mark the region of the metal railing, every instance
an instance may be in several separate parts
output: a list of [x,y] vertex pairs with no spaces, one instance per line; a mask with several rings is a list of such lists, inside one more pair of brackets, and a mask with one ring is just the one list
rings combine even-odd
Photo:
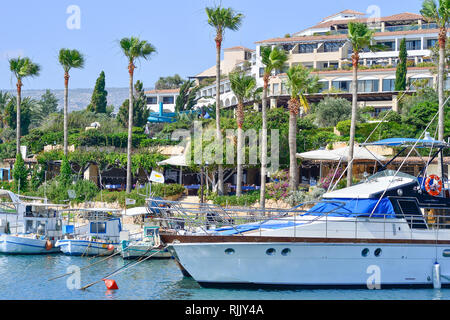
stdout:
[[[221,235],[233,234],[237,236],[247,235],[251,236],[260,235],[260,236],[274,234],[269,230],[289,228],[288,236],[299,237],[342,238],[406,239],[437,240],[450,240],[450,209],[447,210],[447,214],[432,214],[396,216],[392,214],[378,214],[370,218],[370,213],[354,214],[343,214],[336,212],[346,204],[336,201],[329,201],[325,200],[307,203],[288,209],[275,209],[269,208],[264,210],[249,208],[224,208],[214,205],[205,205],[152,199],[154,205],[149,205],[149,210],[161,210],[159,214],[154,214],[152,218],[156,221],[164,222],[167,227],[178,233]],[[327,212],[313,212],[309,209],[311,205],[318,202],[336,204],[335,208]],[[172,228],[177,225],[182,227]]]

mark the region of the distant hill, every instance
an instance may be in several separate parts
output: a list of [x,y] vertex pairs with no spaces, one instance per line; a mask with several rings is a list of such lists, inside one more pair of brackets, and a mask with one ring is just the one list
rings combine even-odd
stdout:
[[[72,111],[85,109],[90,102],[93,89],[69,89],[69,112]],[[108,106],[112,104],[115,108],[116,113],[122,104],[128,97],[129,89],[127,88],[105,88],[108,92],[107,101]],[[22,97],[30,97],[39,100],[46,90],[22,90]],[[50,90],[57,98],[59,101],[59,108],[63,108],[64,98],[64,90]],[[1,91],[8,91],[12,93],[12,94],[16,94],[16,91],[12,90],[0,90]]]

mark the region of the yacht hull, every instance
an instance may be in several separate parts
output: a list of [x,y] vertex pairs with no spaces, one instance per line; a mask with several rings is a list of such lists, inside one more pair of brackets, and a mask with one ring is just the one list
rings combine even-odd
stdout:
[[232,242],[210,243],[172,243],[169,248],[184,273],[188,272],[201,286],[228,286],[263,287],[268,286],[283,287],[287,286],[306,287],[365,287],[371,289],[410,286],[433,287],[433,267],[436,262],[440,264],[440,279],[443,287],[450,285],[450,244],[433,245],[428,243],[390,243],[385,241],[353,242],[238,242]]
[[6,234],[0,234],[0,253],[7,254],[45,254],[56,253],[61,252],[59,248],[55,247],[55,242],[51,241],[52,245],[50,249],[47,244],[47,240],[36,239]]
[[[105,256],[113,254],[119,244],[117,243],[110,243],[91,241],[86,240],[70,239],[57,240],[56,246],[66,255],[79,256]],[[111,245],[115,247],[111,250],[110,244]]]

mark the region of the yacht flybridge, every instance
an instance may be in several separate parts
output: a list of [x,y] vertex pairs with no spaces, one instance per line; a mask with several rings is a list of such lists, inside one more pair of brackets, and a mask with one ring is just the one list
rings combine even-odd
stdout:
[[[447,178],[432,172],[429,164],[450,145],[430,138],[420,140],[399,138],[383,140],[362,145],[392,146],[401,149],[395,158],[407,149],[411,152],[420,148],[431,149],[429,160],[424,162],[424,168],[418,177],[400,172],[403,163],[397,171],[386,170],[392,160],[382,166],[377,173],[354,186],[338,190],[331,189],[315,204],[304,203],[289,210],[256,212],[249,209],[248,214],[252,216],[253,222],[241,224],[224,223],[232,213],[229,209],[205,207],[198,209],[207,215],[213,210],[215,222],[219,221],[214,229],[200,228],[185,229],[175,233],[161,232],[161,240],[169,245],[169,249],[185,275],[190,275],[203,286],[218,286],[233,285],[323,287],[351,286],[375,288],[391,286],[433,286],[450,285],[450,202]],[[155,200],[157,204],[151,209],[165,212],[165,217],[180,215],[183,210],[187,217],[192,211],[192,207],[183,208],[181,204]],[[190,218],[186,218],[186,226],[190,225]],[[256,221],[257,216],[263,217],[262,221]]]

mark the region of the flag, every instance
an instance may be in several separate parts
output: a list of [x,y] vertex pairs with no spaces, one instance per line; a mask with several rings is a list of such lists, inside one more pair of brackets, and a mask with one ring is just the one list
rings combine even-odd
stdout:
[[160,183],[164,183],[164,175],[161,173],[154,170],[152,170],[150,178],[150,181]]

